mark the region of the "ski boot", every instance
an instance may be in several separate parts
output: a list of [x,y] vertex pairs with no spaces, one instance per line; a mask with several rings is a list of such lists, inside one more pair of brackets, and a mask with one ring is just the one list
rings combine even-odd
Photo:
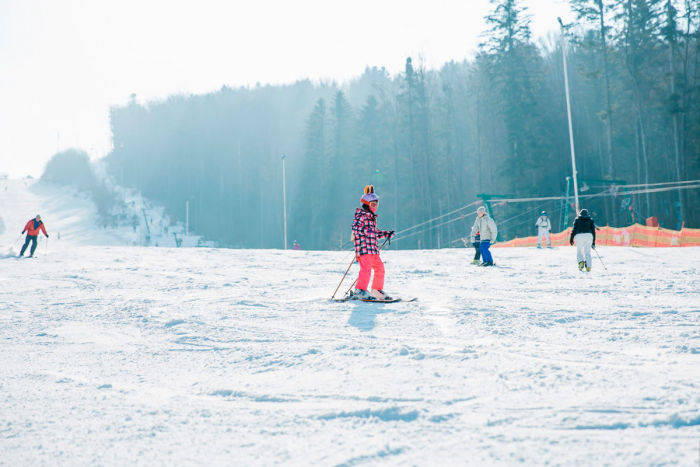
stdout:
[[487,267],[494,266],[494,265],[493,261],[487,261],[483,263],[482,264],[483,267]]
[[539,243],[537,246],[537,249],[541,249],[541,245]]
[[377,300],[376,298],[367,291],[359,289],[355,289],[348,298],[350,299],[348,300]]
[[591,270],[591,268],[586,262],[585,266],[586,272],[590,272]]
[[473,260],[471,264],[474,265],[479,265],[479,260]]
[[389,301],[393,300],[393,297],[389,296],[383,289],[377,291],[380,296],[383,297],[379,299],[381,300]]
[[583,261],[582,261],[578,263],[578,267],[579,271],[583,271],[583,270],[585,266],[585,262]]

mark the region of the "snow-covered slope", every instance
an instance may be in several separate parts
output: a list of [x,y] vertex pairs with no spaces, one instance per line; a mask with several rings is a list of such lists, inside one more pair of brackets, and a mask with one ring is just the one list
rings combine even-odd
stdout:
[[592,274],[577,272],[573,247],[554,250],[507,249],[494,251],[498,269],[470,267],[471,250],[386,252],[387,289],[402,296],[418,296],[419,302],[384,305],[328,301],[349,260],[345,253],[118,247],[81,247],[74,244],[34,260],[0,259],[0,465],[301,465],[509,465],[612,466],[696,465],[700,424],[700,305],[698,249],[658,249],[600,248],[609,272],[596,260]]
[[[181,239],[184,228],[181,223],[171,227],[162,207],[154,206],[137,193],[128,191],[124,194],[120,191],[126,203],[125,214],[128,218],[118,226],[105,226],[101,224],[95,205],[86,193],[77,193],[72,189],[29,179],[0,180],[0,215],[5,227],[4,231],[0,231],[0,256],[17,255],[23,241],[20,234],[28,220],[40,214],[50,236],[50,249],[58,252],[71,245],[97,245],[101,246],[140,245],[145,243],[148,234],[148,245],[175,246],[175,240],[171,232],[177,232]],[[38,251],[41,255],[46,251],[45,238],[40,234]],[[191,236],[185,241],[184,246],[195,246],[200,237]],[[131,220],[135,215],[139,224],[135,229]],[[145,227],[147,217],[150,228]],[[169,227],[167,234],[163,226]]]

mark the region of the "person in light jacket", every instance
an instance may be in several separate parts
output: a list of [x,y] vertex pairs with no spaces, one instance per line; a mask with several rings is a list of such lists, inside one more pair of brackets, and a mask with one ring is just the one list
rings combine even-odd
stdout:
[[487,212],[485,206],[480,206],[477,211],[477,217],[471,232],[480,232],[480,250],[483,262],[481,265],[485,267],[494,266],[493,259],[489,249],[492,243],[496,241],[498,232],[496,224]]
[[541,248],[542,238],[545,237],[547,242],[547,247],[551,247],[550,234],[551,227],[551,223],[547,216],[546,211],[542,211],[541,215],[538,219],[536,223],[536,227],[538,228],[538,235],[537,248]]

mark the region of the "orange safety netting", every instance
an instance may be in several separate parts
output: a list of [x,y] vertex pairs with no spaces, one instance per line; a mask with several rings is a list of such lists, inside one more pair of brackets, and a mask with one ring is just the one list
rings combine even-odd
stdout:
[[[679,247],[700,246],[700,229],[688,229],[684,228],[680,231],[676,231],[657,227],[652,227],[635,224],[628,227],[619,228],[609,227],[600,227],[596,234],[596,245],[607,246],[658,247]],[[537,245],[537,236],[518,238],[505,242],[495,244],[493,248],[504,247],[532,247]],[[571,227],[562,232],[550,234],[551,246],[563,246],[569,244]]]

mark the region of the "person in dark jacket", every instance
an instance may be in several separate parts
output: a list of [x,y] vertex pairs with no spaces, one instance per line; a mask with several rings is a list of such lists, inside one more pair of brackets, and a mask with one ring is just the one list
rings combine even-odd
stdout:
[[48,239],[49,236],[46,231],[44,224],[41,220],[41,216],[37,215],[34,219],[29,220],[26,225],[21,234],[27,233],[26,239],[19,256],[23,257],[24,253],[26,250],[30,242],[32,242],[32,246],[30,252],[30,257],[33,256],[37,247],[37,239],[41,230]]
[[477,231],[474,235],[472,233],[471,242],[475,250],[475,255],[472,264],[477,265],[479,264],[481,258],[480,243],[481,245],[480,238],[481,240],[480,234],[481,233]]
[[577,250],[577,259],[580,272],[585,268],[587,272],[590,272],[592,263],[591,254],[591,249],[595,249],[596,227],[593,219],[591,218],[587,209],[582,209],[578,217],[575,219],[570,238],[570,245],[576,244]]

